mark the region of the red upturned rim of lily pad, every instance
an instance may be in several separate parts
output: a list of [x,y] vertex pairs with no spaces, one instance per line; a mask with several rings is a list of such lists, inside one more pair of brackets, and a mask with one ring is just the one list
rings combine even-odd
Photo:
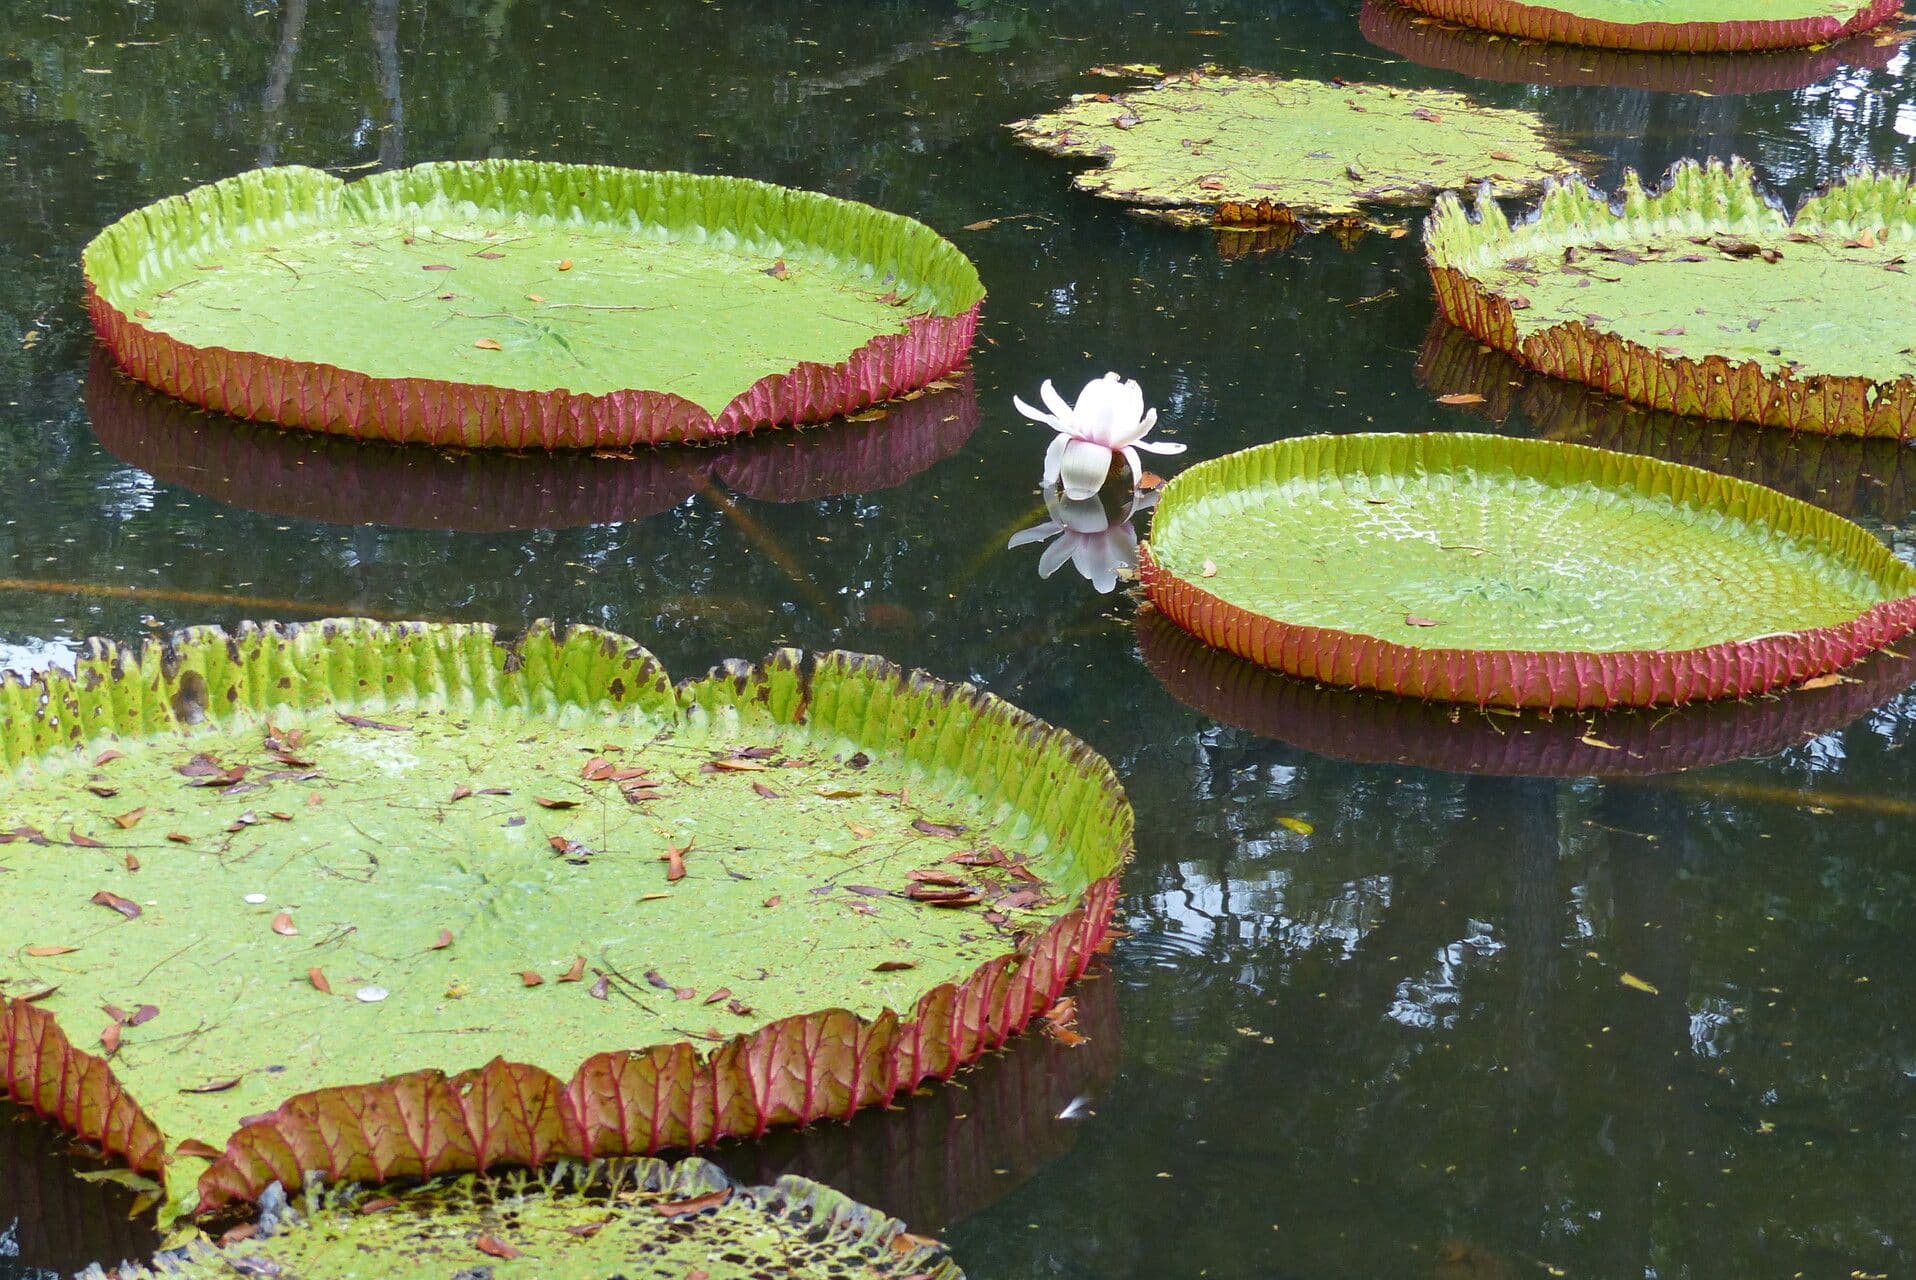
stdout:
[[1220,722],[1331,758],[1366,764],[1408,766],[1476,776],[1527,777],[1645,777],[1710,767],[1735,759],[1770,755],[1846,726],[1909,688],[1916,675],[1916,659],[1885,653],[1873,655],[1829,685],[1757,699],[1719,701],[1672,710],[1623,708],[1602,715],[1495,711],[1458,716],[1456,707],[1306,681],[1257,665],[1205,644],[1148,607],[1140,611],[1137,627],[1144,662],[1173,698]]
[[[915,220],[847,200],[739,178],[513,160],[429,163],[343,183],[328,173],[296,166],[249,171],[133,211],[101,232],[83,252],[86,308],[99,339],[132,377],[194,404],[256,421],[359,438],[475,448],[595,449],[726,438],[767,427],[821,422],[920,388],[959,367],[973,342],[984,293],[973,264],[954,246]],[[832,258],[863,260],[914,290],[902,331],[877,334],[836,363],[802,362],[762,377],[715,412],[671,391],[636,385],[600,393],[518,388],[428,377],[382,376],[319,360],[184,341],[154,326],[119,297],[131,263],[146,253],[186,259],[208,235],[336,217],[346,203],[406,209],[493,207],[565,223],[607,218],[619,224],[655,225],[694,237],[801,246]]]
[[1394,0],[1365,0],[1359,16],[1360,31],[1370,43],[1420,65],[1506,83],[1644,89],[1652,92],[1739,95],[1787,91],[1818,83],[1844,67],[1886,68],[1899,52],[1898,45],[1860,35],[1838,44],[1794,48],[1752,57],[1743,53],[1703,55],[1619,49],[1597,52],[1592,47],[1507,37],[1431,17]]
[[[1132,855],[1132,810],[1108,762],[1080,740],[973,686],[950,684],[869,655],[779,650],[757,665],[734,660],[674,687],[649,653],[624,637],[580,626],[561,637],[542,622],[511,646],[495,643],[491,627],[337,619],[300,626],[249,623],[234,633],[198,627],[136,650],[96,640],[76,664],[77,672],[0,679],[0,759],[10,768],[121,733],[160,733],[238,709],[269,712],[284,697],[312,698],[339,681],[379,689],[396,669],[419,681],[457,680],[490,666],[493,679],[564,682],[558,695],[593,707],[674,706],[684,716],[751,711],[778,724],[831,725],[831,731],[975,777],[1060,840],[1085,842],[1094,879],[1044,925],[958,982],[931,986],[911,1008],[863,1016],[841,1007],[781,1018],[712,1046],[680,1040],[589,1054],[568,1077],[501,1056],[469,1071],[424,1070],[292,1095],[271,1111],[245,1118],[220,1149],[177,1149],[100,1054],[82,1048],[34,997],[0,996],[0,1093],[95,1143],[136,1170],[165,1181],[169,1164],[186,1157],[209,1162],[196,1180],[198,1211],[255,1198],[269,1185],[302,1186],[308,1174],[359,1182],[693,1148],[883,1106],[927,1080],[945,1080],[1048,1012],[1065,987],[1083,974],[1108,933],[1122,868]],[[278,694],[304,662],[316,683]]]
[[343,524],[478,532],[577,527],[645,520],[717,485],[758,502],[789,503],[882,490],[905,483],[961,449],[980,421],[969,370],[871,412],[872,419],[767,433],[719,444],[620,451],[551,451],[447,450],[279,430],[214,414],[126,378],[105,351],[96,347],[83,393],[93,435],[109,453],[160,481],[235,507],[278,516]]
[[1511,0],[1401,0],[1407,7],[1441,19],[1503,35],[1572,44],[1652,52],[1704,53],[1753,51],[1798,48],[1827,43],[1879,27],[1899,14],[1902,0],[1870,0],[1847,16],[1821,15],[1779,19],[1757,16],[1729,21],[1621,22],[1580,15],[1560,8]]

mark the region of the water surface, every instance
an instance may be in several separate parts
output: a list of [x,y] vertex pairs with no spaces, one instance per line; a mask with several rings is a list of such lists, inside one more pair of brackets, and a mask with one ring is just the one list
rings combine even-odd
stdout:
[[[1014,146],[1002,124],[1111,82],[1083,74],[1098,63],[1217,64],[1463,89],[1541,112],[1607,182],[1690,155],[1744,155],[1791,201],[1857,163],[1909,164],[1916,113],[1901,41],[1706,65],[1450,39],[1349,3],[877,2],[416,0],[347,4],[80,1],[11,5],[0,27],[0,659],[17,666],[64,660],[89,633],[130,640],[190,623],[346,615],[602,624],[640,637],[680,674],[786,643],[865,649],[984,685],[1083,735],[1120,767],[1141,824],[1115,952],[1088,995],[1090,1047],[1030,1043],[901,1112],[719,1153],[742,1176],[803,1167],[947,1237],[973,1277],[1696,1277],[1904,1275],[1916,1267],[1916,839],[1910,781],[1916,705],[1893,662],[1847,696],[1664,724],[1558,725],[1510,747],[1495,721],[1446,726],[1361,700],[1316,699],[1139,632],[1135,604],[1003,544],[1044,514],[1035,483],[1047,436],[1009,409],[1047,376],[1068,390],[1111,367],[1140,377],[1188,460],[1312,431],[1480,429],[1581,439],[1731,470],[1843,511],[1916,556],[1902,448],[1805,440],[1642,413],[1523,373],[1438,330],[1415,236],[1230,242],[1145,222],[1069,189],[1065,164]],[[516,156],[733,173],[824,190],[923,218],[975,257],[991,292],[970,376],[888,419],[710,453],[621,459],[471,459],[292,439],[198,415],[127,386],[93,360],[75,260],[92,231],[134,206],[261,163],[308,163],[346,174],[429,159]],[[0,1276],[33,1275],[144,1248],[119,1189],[71,1182],[59,1138],[11,1117],[0,1128]],[[1699,764],[1684,774],[1593,780],[1639,761]],[[1463,389],[1486,401],[1446,408],[1434,396]],[[1082,1092],[1089,1114],[1055,1119]]]

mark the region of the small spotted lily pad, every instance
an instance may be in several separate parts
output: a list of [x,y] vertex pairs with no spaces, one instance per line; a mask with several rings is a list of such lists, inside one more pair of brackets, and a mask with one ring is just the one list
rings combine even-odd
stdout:
[[1017,137],[1040,150],[1103,162],[1075,177],[1077,187],[1182,222],[1227,226],[1340,223],[1362,225],[1379,205],[1426,206],[1438,193],[1489,181],[1508,197],[1535,193],[1547,176],[1574,173],[1577,166],[1551,143],[1541,120],[1529,112],[1486,107],[1463,95],[1444,91],[1290,79],[1204,69],[1126,92],[1079,95],[1065,108],[1013,124]]
[[1835,434],[1908,437],[1916,433],[1916,354],[1909,339],[1909,318],[1916,307],[1916,192],[1904,174],[1856,173],[1803,204],[1793,220],[1759,194],[1748,166],[1684,162],[1672,170],[1662,190],[1649,193],[1631,173],[1616,205],[1581,182],[1552,186],[1533,217],[1513,225],[1493,200],[1480,198],[1473,213],[1454,195],[1440,201],[1426,228],[1426,250],[1442,313],[1454,324],[1537,369],[1673,412]]
[[201,629],[134,651],[96,643],[70,675],[0,682],[0,876],[30,929],[0,961],[0,1087],[167,1184],[176,1203],[209,1208],[307,1175],[370,1180],[694,1146],[879,1105],[975,1059],[1048,1010],[1103,938],[1130,840],[1131,812],[1107,763],[1076,740],[985,694],[857,655],[781,652],[674,686],[643,648],[604,631],[536,629],[509,647],[481,627],[339,621],[294,628]]
[[919,222],[852,202],[741,179],[511,160],[431,163],[346,182],[301,166],[251,171],[135,211],[104,230],[83,252],[90,316],[104,344],[133,376],[196,404],[279,425],[435,445],[599,448],[729,436],[762,426],[820,421],[920,387],[957,367],[970,346],[984,290],[965,255]]
[[[543,1171],[449,1178],[418,1188],[314,1187],[290,1202],[274,1183],[257,1223],[217,1245],[202,1241],[159,1256],[150,1267],[121,1266],[117,1280],[220,1280],[240,1276],[357,1280],[414,1280],[426,1276],[471,1280],[869,1280],[963,1280],[963,1274],[940,1244],[908,1233],[903,1225],[818,1183],[791,1176],[764,1187],[738,1186],[706,1160],[688,1159],[675,1165],[644,1158],[558,1165]],[[108,1273],[96,1263],[79,1280],[107,1280]]]
[[1570,445],[1473,434],[1307,436],[1265,445],[1191,467],[1165,486],[1140,570],[1149,598],[1170,620],[1210,643],[1263,665],[1319,681],[1445,701],[1535,707],[1651,705],[1748,694],[1826,675],[1916,628],[1916,573],[1859,526],[1758,485],[1647,458]]
[[1432,16],[1508,36],[1632,50],[1681,53],[1746,52],[1820,45],[1880,26],[1898,14],[1901,0],[1716,0],[1557,0],[1549,5],[1516,0],[1402,0],[1411,8]]

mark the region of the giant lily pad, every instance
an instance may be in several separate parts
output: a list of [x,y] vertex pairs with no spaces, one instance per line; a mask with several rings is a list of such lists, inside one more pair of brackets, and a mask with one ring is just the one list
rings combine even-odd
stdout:
[[745,496],[782,503],[878,490],[902,483],[959,450],[979,422],[969,371],[875,410],[876,419],[766,434],[713,447],[664,447],[621,454],[603,450],[520,453],[445,450],[280,431],[211,413],[133,382],[97,351],[84,388],[87,413],[96,437],[111,454],[162,481],[238,507],[284,516],[348,524],[478,531],[570,527],[637,520],[671,509],[716,481]]
[[1771,755],[1844,727],[1906,690],[1916,678],[1916,658],[1884,653],[1869,656],[1846,676],[1813,689],[1791,689],[1779,695],[1696,704],[1679,710],[1625,707],[1573,714],[1498,709],[1460,712],[1454,705],[1401,698],[1368,690],[1332,687],[1282,674],[1210,647],[1147,607],[1136,623],[1144,662],[1174,698],[1219,722],[1335,759],[1474,775],[1544,777],[1636,777],[1705,768],[1739,758]]
[[1439,318],[1435,320],[1416,359],[1415,378],[1432,394],[1510,432],[1644,455],[1754,481],[1875,529],[1902,526],[1916,514],[1916,452],[1901,440],[1781,432],[1746,424],[1688,417],[1645,408],[1588,386],[1534,372]]
[[1394,0],[1365,0],[1359,16],[1360,30],[1371,43],[1421,65],[1486,80],[1550,86],[1589,86],[1722,96],[1789,91],[1820,83],[1847,67],[1884,70],[1900,51],[1900,43],[1861,35],[1836,43],[1758,53],[1653,52],[1634,49],[1601,49],[1534,39],[1515,39],[1433,18]]
[[1426,14],[1500,34],[1577,44],[1662,52],[1702,53],[1781,49],[1822,44],[1879,26],[1898,14],[1901,0],[1704,0],[1564,0],[1548,5],[1512,0],[1402,0],[1408,6]]
[[1426,249],[1442,312],[1452,322],[1537,369],[1674,412],[1827,433],[1906,437],[1916,431],[1916,356],[1906,335],[1916,287],[1904,261],[1916,247],[1916,193],[1903,175],[1855,174],[1802,206],[1793,221],[1757,194],[1749,167],[1687,162],[1673,169],[1663,190],[1648,194],[1632,173],[1616,208],[1583,183],[1552,186],[1533,219],[1513,226],[1493,200],[1479,198],[1474,218],[1454,196],[1440,202],[1427,227]]
[[779,653],[760,666],[733,662],[675,688],[646,651],[607,632],[538,629],[506,648],[486,628],[335,622],[301,628],[192,631],[136,652],[96,644],[76,672],[0,685],[0,743],[10,767],[0,798],[0,856],[9,902],[32,925],[0,967],[0,1034],[7,1092],[209,1207],[318,1170],[331,1178],[375,1179],[680,1147],[853,1112],[973,1060],[1046,1010],[1103,937],[1130,836],[1130,811],[1107,764],[1080,743],[987,695],[855,655]]
[[[329,1280],[412,1280],[423,1275],[496,1280],[768,1280],[962,1280],[962,1273],[939,1243],[906,1233],[903,1225],[820,1184],[791,1176],[766,1187],[738,1186],[710,1162],[637,1159],[562,1164],[546,1171],[452,1178],[416,1190],[356,1187],[311,1191],[289,1205],[274,1196],[252,1236],[219,1246],[200,1242],[157,1259],[155,1269],[120,1267],[117,1280],[219,1280],[239,1276],[325,1277]],[[107,1273],[96,1265],[79,1280],[106,1280]]]
[[1231,225],[1349,220],[1361,223],[1378,205],[1426,205],[1440,192],[1491,180],[1505,196],[1533,193],[1547,176],[1575,173],[1575,164],[1552,145],[1539,118],[1528,112],[1485,107],[1458,93],[1223,73],[1209,69],[1171,77],[1143,89],[1078,96],[1065,108],[1013,124],[1022,141],[1054,154],[1101,159],[1103,165],[1079,173],[1073,181],[1082,189],[1179,221]]
[[1321,681],[1447,701],[1538,707],[1646,705],[1748,694],[1827,674],[1916,628],[1916,574],[1859,526],[1760,486],[1646,458],[1568,445],[1475,434],[1310,436],[1261,446],[1192,467],[1166,486],[1140,566],[1149,597],[1170,619],[1208,642],[1266,666]]
[[364,437],[468,446],[601,447],[727,436],[765,425],[819,421],[921,386],[956,367],[969,347],[983,293],[974,268],[956,248],[919,223],[856,203],[740,179],[516,161],[427,164],[347,182],[297,166],[248,172],[136,211],[104,230],[84,251],[90,315],[103,341],[131,374],[185,400],[262,421]]

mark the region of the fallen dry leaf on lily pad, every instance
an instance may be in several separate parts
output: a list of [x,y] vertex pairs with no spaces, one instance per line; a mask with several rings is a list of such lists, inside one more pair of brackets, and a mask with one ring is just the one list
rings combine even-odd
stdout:
[[[538,628],[510,647],[481,627],[333,623],[182,636],[170,650],[82,658],[79,680],[158,680],[116,726],[115,797],[95,796],[74,773],[40,769],[14,779],[10,817],[23,831],[64,831],[76,815],[147,810],[137,831],[87,819],[112,857],[22,836],[1,847],[9,903],[33,916],[35,948],[79,947],[34,960],[49,972],[0,989],[0,1038],[57,1046],[45,1069],[70,1074],[111,1047],[110,1091],[49,1109],[138,1170],[158,1175],[164,1152],[201,1142],[220,1158],[168,1170],[208,1207],[319,1173],[329,1181],[459,1172],[477,1158],[521,1165],[682,1141],[696,1098],[726,1092],[726,1133],[837,1115],[881,1097],[843,1072],[899,1071],[898,1090],[990,1047],[934,1009],[922,1030],[914,1022],[928,992],[956,987],[1011,1028],[1055,999],[1104,936],[1132,821],[1108,764],[1080,743],[998,701],[862,656],[783,653],[675,687],[652,657],[623,636]],[[185,837],[128,872],[119,844],[152,850],[158,831]],[[473,1091],[540,1119],[528,1125],[458,1101]],[[190,703],[200,720],[189,738],[151,712]],[[421,1155],[397,1112],[447,1136]],[[167,1012],[115,1020],[100,1046],[102,1005]],[[648,781],[642,804],[622,793],[635,769]],[[55,672],[46,705],[61,706],[69,677]],[[942,859],[972,849],[999,852],[974,864]],[[220,1015],[244,987],[250,1016]],[[911,967],[873,965],[909,946]],[[699,767],[720,758],[761,769]],[[373,691],[338,703],[332,689]],[[1014,949],[1025,959],[993,978]]]

